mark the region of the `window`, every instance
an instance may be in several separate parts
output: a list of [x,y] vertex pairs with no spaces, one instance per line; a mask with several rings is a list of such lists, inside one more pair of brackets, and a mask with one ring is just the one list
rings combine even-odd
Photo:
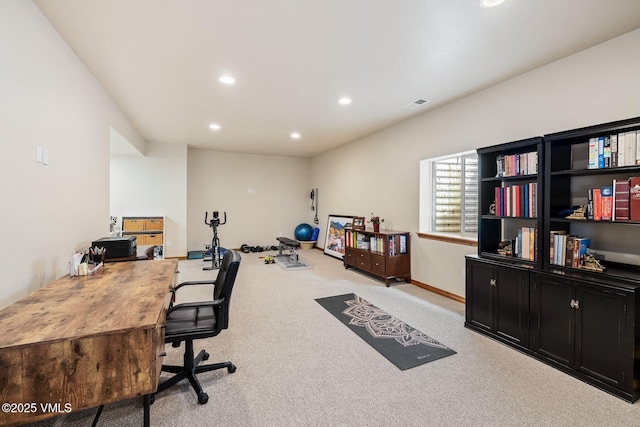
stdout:
[[476,152],[472,151],[438,158],[422,160],[420,166],[420,231],[427,233],[442,233],[451,234],[462,237],[477,238],[478,204],[478,161]]

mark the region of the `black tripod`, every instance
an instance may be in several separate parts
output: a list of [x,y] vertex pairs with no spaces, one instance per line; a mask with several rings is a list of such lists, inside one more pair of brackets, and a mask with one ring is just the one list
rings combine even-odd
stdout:
[[212,263],[211,267],[205,267],[202,269],[206,271],[210,270],[214,270],[220,268],[221,259],[220,250],[220,244],[217,231],[217,226],[226,224],[226,212],[224,212],[224,222],[220,222],[219,213],[218,211],[213,211],[211,220],[208,220],[208,212],[205,212],[205,218],[204,222],[213,229],[213,236],[210,250],[212,255]]

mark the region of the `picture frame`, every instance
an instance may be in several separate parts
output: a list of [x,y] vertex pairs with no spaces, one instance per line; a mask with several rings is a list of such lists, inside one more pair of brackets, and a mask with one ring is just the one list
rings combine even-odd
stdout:
[[345,248],[346,244],[345,239],[346,229],[351,229],[354,216],[329,214],[327,223],[327,227],[325,237],[324,253],[339,259],[343,259],[345,252]]
[[354,216],[353,218],[352,225],[352,229],[355,230],[359,230],[364,231],[365,229],[365,217],[358,217]]

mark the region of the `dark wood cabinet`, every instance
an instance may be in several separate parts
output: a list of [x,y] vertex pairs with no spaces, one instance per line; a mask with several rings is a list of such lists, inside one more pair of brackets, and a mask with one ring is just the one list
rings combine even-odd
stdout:
[[346,242],[345,253],[343,260],[345,268],[354,267],[373,275],[383,278],[387,287],[392,279],[402,279],[406,282],[411,282],[410,247],[410,233],[400,231],[382,231],[376,232],[368,230],[347,230],[345,237]]
[[[479,149],[479,204],[478,255],[467,256],[466,281],[466,327],[487,335],[632,403],[640,397],[640,335],[639,301],[640,277],[640,199],[634,211],[632,178],[640,178],[640,117],[548,135]],[[611,218],[603,214],[607,209],[605,200],[596,201],[595,193],[603,193],[621,182],[628,183],[628,194],[617,195],[622,215],[615,217],[615,199]],[[623,146],[628,157],[621,159],[613,154]],[[587,215],[571,215],[585,210]],[[581,250],[575,242],[585,242]],[[531,159],[538,159],[532,169]]]
[[636,340],[634,335],[636,311],[636,288],[633,286],[625,288],[621,283],[618,288],[593,282],[587,282],[564,277],[553,274],[536,273],[532,286],[532,301],[533,349],[536,354],[561,368],[573,371],[576,375],[628,400],[635,400],[634,379],[638,374],[634,369],[635,358],[634,351]]
[[466,326],[491,335],[499,340],[523,347],[528,347],[529,335],[529,287],[528,272],[526,268],[520,268],[509,265],[501,266],[493,262],[480,259],[475,256],[471,256],[466,258],[466,291],[467,295],[466,314]]

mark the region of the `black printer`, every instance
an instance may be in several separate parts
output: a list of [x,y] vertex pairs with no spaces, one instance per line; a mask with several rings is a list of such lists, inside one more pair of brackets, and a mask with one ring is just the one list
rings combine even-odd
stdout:
[[105,248],[105,258],[131,257],[137,255],[137,245],[136,236],[124,236],[120,237],[104,237],[92,242],[92,247]]

